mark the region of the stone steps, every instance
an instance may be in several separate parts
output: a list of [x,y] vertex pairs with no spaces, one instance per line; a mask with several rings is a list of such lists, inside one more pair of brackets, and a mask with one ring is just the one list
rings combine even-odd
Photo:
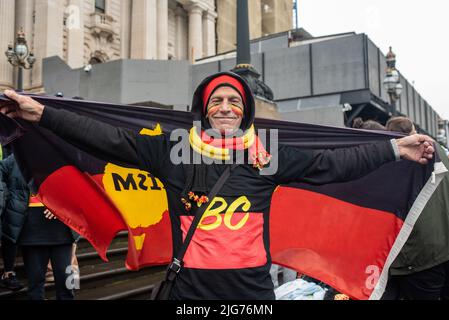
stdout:
[[[149,299],[152,290],[156,282],[164,278],[166,266],[160,266],[144,268],[139,271],[130,271],[126,269],[125,264],[127,252],[127,232],[122,232],[113,241],[107,253],[108,262],[103,262],[91,245],[84,239],[80,239],[77,248],[77,255],[80,271],[80,288],[75,291],[75,300],[110,300],[133,299]],[[27,299],[27,289],[26,287],[16,293],[9,290],[0,289],[0,299],[5,300],[22,300]],[[46,293],[46,298],[50,300],[56,299],[56,295],[54,283],[46,283],[45,287]],[[19,254],[16,265],[16,273],[23,282],[26,283],[22,260]]]

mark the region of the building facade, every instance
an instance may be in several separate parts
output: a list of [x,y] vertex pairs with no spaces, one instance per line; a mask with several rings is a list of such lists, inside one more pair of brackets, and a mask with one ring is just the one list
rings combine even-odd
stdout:
[[[293,28],[293,0],[249,0],[250,39],[255,39],[290,30]],[[236,0],[217,0],[216,4],[218,15],[216,30],[217,30],[217,53],[222,53],[235,50],[236,44]]]
[[[391,108],[388,94],[382,83],[387,67],[386,57],[382,52],[366,34],[348,33],[314,37],[304,30],[299,29],[259,38],[251,42],[251,62],[265,83],[273,90],[279,118],[283,120],[337,126],[351,126],[354,118],[373,119],[384,124],[389,119]],[[86,72],[82,69],[71,69],[58,57],[47,58],[44,62],[45,88],[48,95],[63,91],[66,97],[81,96],[87,99],[112,103],[143,105],[149,101],[169,106],[176,110],[188,111],[195,88],[207,76],[214,73],[233,69],[236,64],[236,53],[235,51],[197,60],[193,65],[188,60],[174,61],[146,60],[120,60],[94,65],[90,72]],[[396,103],[398,113],[412,119],[418,131],[430,135],[436,139],[444,133],[438,132],[441,117],[404,76],[399,72],[400,80],[404,90],[400,98]]]
[[[236,0],[5,0],[0,0],[0,44],[6,49],[8,44],[13,44],[18,31],[24,30],[29,47],[38,60],[31,72],[24,72],[24,89],[30,91],[43,91],[42,59],[53,56],[58,56],[74,69],[88,65],[121,59],[150,60],[185,60],[192,61],[234,49],[236,36],[235,22],[236,12]],[[268,33],[274,33],[291,29],[292,25],[292,0],[249,0],[251,32],[253,39]],[[14,71],[5,58],[0,58],[0,89],[15,87],[16,77]]]

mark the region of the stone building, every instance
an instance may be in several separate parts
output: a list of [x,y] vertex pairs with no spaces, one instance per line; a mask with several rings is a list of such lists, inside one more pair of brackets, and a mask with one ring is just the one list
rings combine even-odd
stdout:
[[[17,33],[21,28],[25,32],[30,50],[35,54],[37,60],[33,70],[24,72],[24,89],[28,91],[43,91],[42,59],[57,55],[73,69],[88,65],[121,59],[148,60],[188,60],[192,62],[198,59],[214,55],[218,52],[223,52],[235,49],[235,32],[236,0],[5,0],[0,1],[0,50],[13,43]],[[251,36],[255,38],[268,34],[292,29],[292,0],[249,0],[250,12]],[[15,87],[16,77],[12,68],[4,57],[0,58],[0,89]]]
[[[250,39],[255,39],[286,31],[291,30],[293,26],[293,1],[289,0],[249,0]],[[236,36],[236,0],[217,0],[217,10],[219,14],[217,21],[217,53],[222,53],[235,50]]]

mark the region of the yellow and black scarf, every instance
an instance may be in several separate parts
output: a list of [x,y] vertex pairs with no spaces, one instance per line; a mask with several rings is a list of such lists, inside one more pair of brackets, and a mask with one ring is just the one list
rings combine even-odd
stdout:
[[[197,153],[204,157],[222,161],[223,163],[236,159],[230,159],[235,153],[232,151],[245,151],[249,162],[252,163],[253,167],[260,170],[269,163],[271,156],[266,150],[256,133],[253,125],[240,137],[219,138],[210,136],[204,131],[199,132],[198,127],[193,127],[190,131],[189,140],[191,148]],[[206,164],[202,163],[193,165],[186,165],[187,178],[186,185],[181,196],[181,200],[188,211],[192,208],[192,201],[199,206],[210,201],[206,196],[207,192],[206,171]]]

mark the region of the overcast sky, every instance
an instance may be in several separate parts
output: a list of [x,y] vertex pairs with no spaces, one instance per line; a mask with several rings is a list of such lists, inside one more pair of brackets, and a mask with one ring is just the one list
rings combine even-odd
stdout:
[[354,31],[358,33],[365,33],[381,50],[385,55],[391,45],[397,56],[397,68],[414,87],[428,103],[445,119],[449,119],[449,0],[302,0],[298,0],[299,16],[299,26],[305,29],[314,36],[319,36]]

